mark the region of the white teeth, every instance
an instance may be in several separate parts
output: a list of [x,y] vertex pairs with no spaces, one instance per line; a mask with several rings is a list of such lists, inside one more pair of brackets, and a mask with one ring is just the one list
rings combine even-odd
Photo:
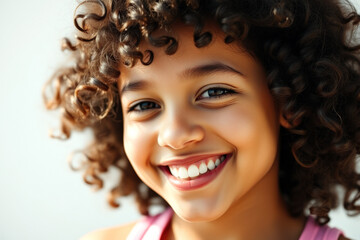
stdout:
[[184,167],[180,167],[170,166],[169,167],[170,172],[174,177],[184,179],[191,178],[195,178],[202,174],[204,174],[209,171],[213,170],[221,164],[225,160],[226,156],[222,155],[214,161],[213,159],[209,159],[208,163],[203,162],[198,166],[194,164],[190,165],[188,168]]
[[171,174],[176,177],[179,177],[178,169],[174,167],[169,167]]
[[196,167],[198,166],[192,165],[188,168],[188,176],[192,178],[199,176],[199,169]]
[[200,174],[203,174],[207,172],[208,170],[208,169],[205,163],[204,162],[200,164],[202,165],[199,166],[199,170]]
[[220,159],[216,159],[215,164],[215,166],[219,166],[220,164]]
[[209,170],[213,170],[215,168],[215,164],[214,164],[213,160],[210,160],[207,165],[207,166]]
[[180,167],[178,173],[180,178],[181,178],[185,179],[189,177],[188,174],[188,172],[186,168],[184,167]]

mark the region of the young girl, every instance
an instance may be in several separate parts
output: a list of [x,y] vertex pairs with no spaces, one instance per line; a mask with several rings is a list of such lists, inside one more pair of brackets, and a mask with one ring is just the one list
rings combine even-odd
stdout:
[[[360,214],[360,174],[356,172],[356,158],[360,151],[360,44],[356,29],[360,21],[360,17],[349,2],[330,0],[185,0],[108,0],[90,0],[79,3],[74,20],[78,33],[76,45],[65,39],[64,47],[74,52],[76,66],[62,69],[46,86],[55,93],[52,97],[45,96],[48,109],[63,108],[62,131],[67,139],[73,130],[91,128],[94,133],[94,142],[84,150],[87,161],[83,164],[85,182],[100,188],[104,185],[100,175],[111,167],[119,168],[122,180],[111,192],[109,203],[117,208],[116,198],[130,194],[134,195],[141,213],[148,216],[133,224],[89,233],[83,239],[281,239],[347,239],[341,231],[326,225],[330,220],[328,214],[341,200],[345,209],[352,214]],[[149,208],[156,204],[166,206],[164,213],[149,217]]]

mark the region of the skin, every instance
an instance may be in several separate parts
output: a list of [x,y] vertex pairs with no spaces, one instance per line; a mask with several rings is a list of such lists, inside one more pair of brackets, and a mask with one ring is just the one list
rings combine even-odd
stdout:
[[[294,219],[287,212],[278,187],[278,160],[277,155],[279,131],[280,125],[287,127],[287,123],[281,118],[268,89],[263,68],[255,59],[237,45],[223,43],[224,35],[215,26],[208,27],[214,36],[210,45],[200,49],[195,47],[192,38],[193,28],[180,25],[174,27],[179,44],[178,52],[171,56],[166,55],[163,49],[155,48],[146,43],[141,44],[141,50],[151,49],[154,53],[155,59],[148,67],[138,63],[132,68],[121,67],[121,76],[118,83],[123,111],[124,129],[124,145],[125,151],[134,169],[142,181],[164,198],[173,209],[175,213],[162,239],[250,239],[287,240],[298,239],[305,225],[305,217]],[[167,161],[200,154],[222,154],[231,153],[231,158],[216,178],[208,184],[195,190],[180,190],[171,185],[159,166]],[[86,235],[82,240],[111,239],[125,239],[135,224],[131,223],[125,226],[97,231]],[[233,70],[201,71],[194,72],[189,70],[207,65],[228,66]],[[210,94],[209,89],[218,89],[216,96]]]
[[[280,196],[277,182],[278,172],[277,150],[280,121],[278,112],[266,84],[264,72],[261,65],[245,51],[234,44],[226,45],[222,40],[224,36],[215,28],[211,29],[215,36],[209,47],[199,49],[194,46],[191,28],[182,26],[176,28],[179,49],[174,56],[166,56],[162,49],[156,48],[144,43],[141,48],[153,50],[155,58],[151,66],[145,66],[140,63],[131,68],[122,67],[119,83],[124,120],[124,147],[129,160],[142,181],[164,198],[176,213],[169,228],[168,239],[219,239],[220,237],[228,239],[298,239],[304,224],[304,219],[294,219],[288,216]],[[185,191],[174,188],[159,167],[166,161],[201,154],[222,154],[229,153],[233,156],[221,172],[210,184],[195,190]],[[231,67],[232,71],[222,70],[213,72],[189,73],[193,69],[203,65],[219,65]],[[209,97],[211,88],[222,89],[219,95]]]

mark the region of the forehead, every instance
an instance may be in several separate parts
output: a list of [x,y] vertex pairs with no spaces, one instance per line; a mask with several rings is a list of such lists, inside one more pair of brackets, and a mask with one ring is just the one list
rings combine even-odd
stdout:
[[144,53],[147,50],[153,51],[154,57],[153,62],[149,65],[144,65],[139,61],[132,67],[120,66],[121,75],[119,81],[119,87],[134,80],[142,79],[145,75],[148,79],[159,77],[159,74],[164,75],[184,75],[187,70],[197,66],[220,64],[224,64],[241,72],[245,75],[247,71],[256,72],[262,72],[262,68],[256,59],[238,42],[234,42],[230,44],[223,43],[226,36],[215,24],[209,24],[205,27],[203,32],[208,31],[212,34],[212,40],[209,45],[201,48],[197,48],[194,43],[193,36],[194,30],[192,26],[188,26],[181,24],[175,24],[170,32],[159,31],[153,36],[158,37],[164,35],[174,37],[178,42],[178,48],[174,55],[168,55],[164,52],[166,47],[155,47],[143,39],[140,45],[140,51]]

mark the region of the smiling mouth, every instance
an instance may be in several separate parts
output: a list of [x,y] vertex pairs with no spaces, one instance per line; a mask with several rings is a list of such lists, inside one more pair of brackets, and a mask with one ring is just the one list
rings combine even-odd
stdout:
[[226,158],[226,154],[224,154],[225,155],[211,157],[207,159],[202,160],[189,166],[168,166],[168,170],[169,170],[172,176],[179,179],[186,180],[194,179],[215,169],[222,163],[223,163]]
[[187,165],[179,163],[178,165],[172,165],[160,166],[160,170],[162,170],[170,183],[176,188],[183,191],[192,190],[199,188],[208,184],[214,180],[220,173],[229,160],[231,159],[233,154],[232,153],[226,154],[214,156],[209,157]]

